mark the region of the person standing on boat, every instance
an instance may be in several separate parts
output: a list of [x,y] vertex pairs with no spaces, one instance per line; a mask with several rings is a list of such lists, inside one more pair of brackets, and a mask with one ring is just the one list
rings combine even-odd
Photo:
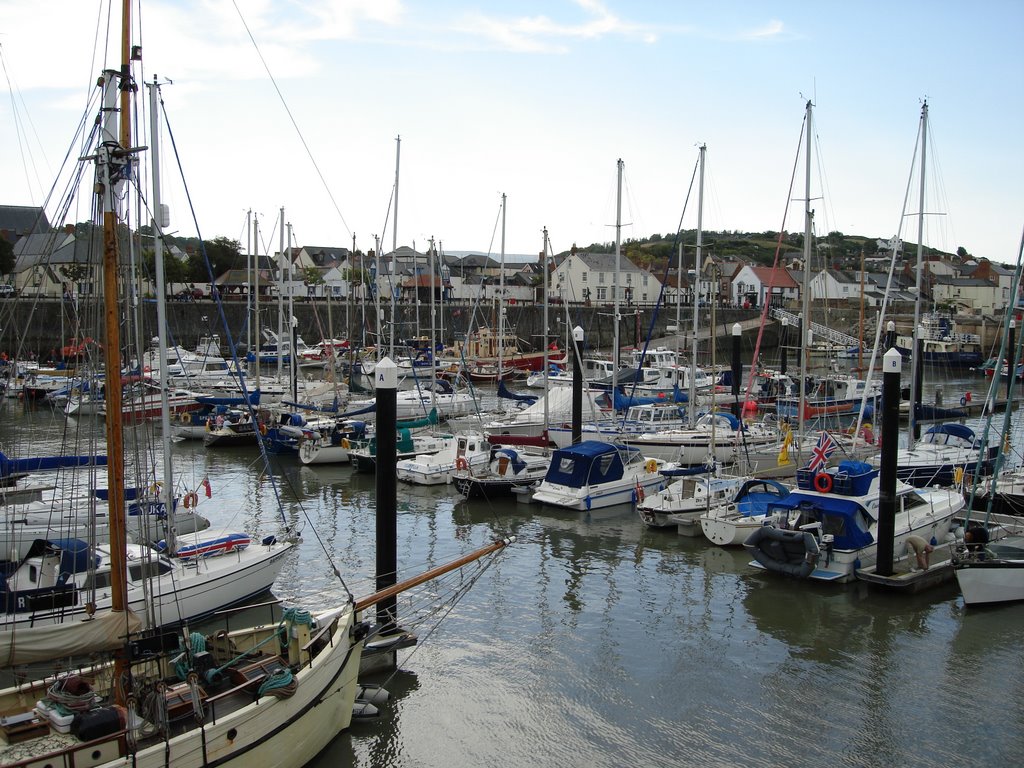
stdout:
[[922,571],[929,569],[929,555],[934,551],[934,547],[920,536],[912,535],[907,538],[906,542],[908,554],[912,548],[916,558],[918,566]]

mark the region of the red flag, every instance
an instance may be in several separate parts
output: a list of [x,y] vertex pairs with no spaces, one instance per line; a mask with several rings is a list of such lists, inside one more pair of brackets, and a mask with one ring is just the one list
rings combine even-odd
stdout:
[[201,484],[204,489],[205,495],[208,499],[212,497],[212,490],[210,482],[207,476],[203,478]]

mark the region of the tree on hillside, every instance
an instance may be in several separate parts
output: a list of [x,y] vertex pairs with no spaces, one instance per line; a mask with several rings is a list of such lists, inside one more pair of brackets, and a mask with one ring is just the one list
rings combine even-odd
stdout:
[[971,258],[970,254],[965,247],[959,246],[956,251],[956,255],[963,261],[969,260]]
[[[246,269],[246,258],[241,252],[240,242],[222,236],[209,241],[202,241],[203,248],[189,254],[187,273],[189,282],[210,282],[210,271],[215,279],[231,269]],[[211,267],[207,269],[207,261]]]

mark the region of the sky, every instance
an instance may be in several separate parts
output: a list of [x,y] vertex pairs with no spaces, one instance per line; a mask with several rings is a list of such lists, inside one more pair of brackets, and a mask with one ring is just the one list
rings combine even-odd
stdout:
[[[811,195],[816,235],[832,232],[917,241],[920,203],[919,132],[922,103],[929,104],[923,240],[929,246],[1015,264],[1024,227],[1024,150],[1020,141],[1024,102],[1024,4],[1018,0],[839,2],[612,0],[430,0],[148,0],[135,3],[135,38],[143,50],[138,80],[159,79],[167,123],[161,134],[162,198],[170,206],[172,234],[229,237],[249,248],[248,214],[259,222],[260,253],[278,249],[282,207],[294,245],[375,247],[414,246],[423,252],[431,238],[444,250],[532,256],[542,251],[546,228],[553,253],[615,239],[618,221],[622,240],[697,228],[699,196],[704,230],[802,231],[805,188],[803,129],[806,101],[813,101]],[[0,205],[44,205],[55,221],[64,159],[81,154],[75,137],[101,69],[120,65],[119,42],[120,2],[89,0],[0,0]],[[703,196],[692,182],[701,143],[707,146]],[[87,207],[70,209],[70,220],[88,219]],[[620,214],[616,164],[623,160]],[[398,160],[397,216],[392,202]]]

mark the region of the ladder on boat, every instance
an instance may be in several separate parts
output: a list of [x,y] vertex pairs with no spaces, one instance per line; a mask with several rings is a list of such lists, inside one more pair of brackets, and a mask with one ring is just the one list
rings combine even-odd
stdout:
[[[832,344],[846,348],[860,347],[860,339],[818,323],[812,322],[811,329],[815,337],[825,339]],[[800,324],[800,316],[785,310],[774,306],[769,308],[773,319],[784,320],[790,325],[797,328]]]

